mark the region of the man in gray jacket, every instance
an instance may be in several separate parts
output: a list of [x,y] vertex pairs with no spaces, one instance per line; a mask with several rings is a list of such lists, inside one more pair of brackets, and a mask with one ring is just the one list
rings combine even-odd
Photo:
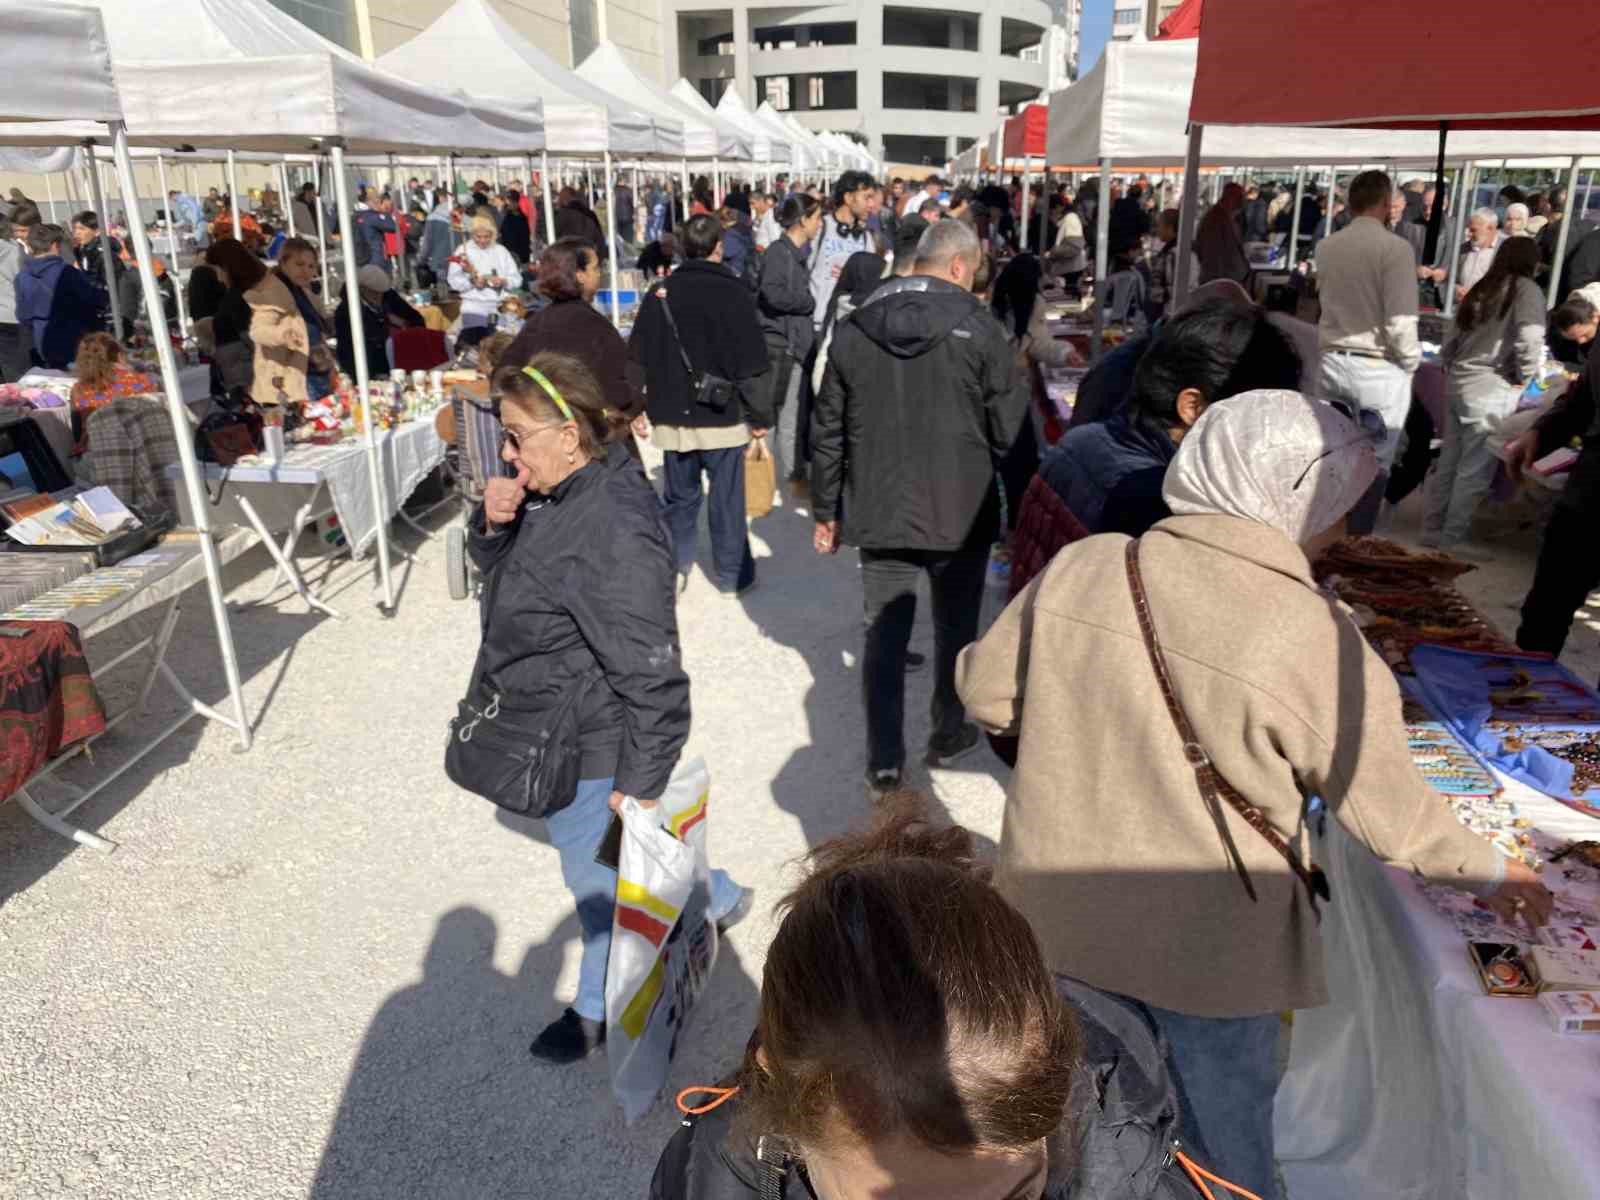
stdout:
[[0,382],[16,382],[30,367],[29,342],[25,331],[17,320],[15,282],[25,256],[23,249],[15,239],[11,221],[0,217]]

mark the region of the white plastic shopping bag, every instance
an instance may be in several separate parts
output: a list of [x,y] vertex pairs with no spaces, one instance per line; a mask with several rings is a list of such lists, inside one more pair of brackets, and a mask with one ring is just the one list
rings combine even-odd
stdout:
[[709,799],[709,772],[701,758],[680,766],[655,809],[644,809],[630,798],[624,804],[617,898],[606,980],[607,1048],[613,1091],[629,1123],[648,1113],[664,1086],[679,1034],[715,965],[719,935],[708,915],[710,876],[706,850],[706,818]]

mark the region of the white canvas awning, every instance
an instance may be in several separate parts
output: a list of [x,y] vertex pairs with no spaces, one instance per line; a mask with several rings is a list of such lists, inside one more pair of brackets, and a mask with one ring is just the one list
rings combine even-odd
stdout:
[[682,125],[669,115],[657,118],[570,71],[532,44],[484,0],[457,0],[433,24],[377,61],[386,72],[444,87],[459,87],[469,82],[476,92],[494,96],[542,98],[548,152],[565,156],[596,155],[607,151],[631,156],[682,155]]
[[621,51],[611,43],[602,43],[576,70],[577,75],[642,111],[669,116],[681,122],[683,133],[683,156],[696,159],[750,160],[751,154],[748,135],[713,112],[693,106],[641,74]]
[[783,124],[791,135],[791,143],[800,143],[808,148],[813,159],[815,168],[825,169],[831,166],[834,158],[833,152],[815,133],[802,124],[791,114],[782,114]]
[[[1107,45],[1100,61],[1082,80],[1050,97],[1047,151],[1051,165],[1091,166],[1104,157],[1129,167],[1183,165],[1188,145],[1187,122],[1199,41],[1115,42]],[[1203,150],[1205,162],[1228,165],[1379,163],[1391,161],[1433,163],[1437,157],[1438,134],[1428,130],[1412,131],[1221,125],[1206,128]],[[1451,161],[1600,153],[1600,133],[1535,131],[1481,132],[1451,132],[1447,149]]]
[[[749,133],[754,161],[766,163],[788,163],[792,161],[790,144],[786,137],[777,133],[758,120],[738,95],[736,86],[731,82],[724,92],[715,110],[718,115]],[[677,86],[688,86],[683,80]]]
[[92,8],[7,4],[3,10],[3,29],[0,33],[6,67],[0,74],[0,118],[8,122],[32,122],[78,120],[100,123],[122,119],[123,113],[113,74],[109,42],[102,20]]
[[782,140],[789,146],[789,163],[795,170],[808,170],[818,164],[819,155],[814,143],[795,136],[785,123],[782,116],[764,99],[752,115],[752,119],[769,131],[774,138]]

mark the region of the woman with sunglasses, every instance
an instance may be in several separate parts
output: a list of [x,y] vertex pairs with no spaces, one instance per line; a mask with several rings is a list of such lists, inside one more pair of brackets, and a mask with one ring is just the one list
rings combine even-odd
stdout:
[[1195,1134],[1219,1173],[1261,1195],[1274,1195],[1272,1113],[1281,1012],[1327,1002],[1317,921],[1328,883],[1314,867],[1308,824],[1310,797],[1319,797],[1352,837],[1386,862],[1476,893],[1506,921],[1548,919],[1552,899],[1535,874],[1459,823],[1418,772],[1408,748],[1395,676],[1342,607],[1317,588],[1310,562],[1343,533],[1345,517],[1379,473],[1373,437],[1329,405],[1289,391],[1257,391],[1211,404],[1188,431],[1165,474],[1163,497],[1172,514],[1136,540],[1116,533],[1090,537],[1065,548],[959,662],[958,691],[974,719],[994,732],[1021,736],[1007,801],[997,872],[998,889],[1032,921],[1051,969],[1141,1002],[1165,1035]]
[[[470,552],[485,578],[482,639],[476,671],[485,690],[525,721],[575,702],[580,772],[575,796],[544,814],[545,828],[577,907],[582,946],[577,998],[530,1046],[534,1057],[555,1063],[577,1062],[604,1042],[604,987],[617,875],[594,859],[614,809],[626,795],[652,804],[666,787],[687,736],[690,721],[689,682],[680,662],[671,554],[656,495],[636,462],[617,443],[627,428],[625,416],[608,409],[599,383],[583,364],[570,356],[540,352],[524,366],[503,366],[494,375],[491,391],[504,427],[501,456],[515,476],[491,479],[471,524]],[[713,872],[710,916],[726,926],[747,908],[746,894],[722,872]]]

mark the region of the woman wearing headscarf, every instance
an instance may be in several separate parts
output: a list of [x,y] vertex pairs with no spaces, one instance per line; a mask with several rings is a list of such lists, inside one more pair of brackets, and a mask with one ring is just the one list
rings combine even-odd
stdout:
[[1460,824],[1420,776],[1409,753],[1394,675],[1363,638],[1349,611],[1316,587],[1309,561],[1342,533],[1345,516],[1378,473],[1371,437],[1334,407],[1290,391],[1257,391],[1211,405],[1184,439],[1166,475],[1165,500],[1174,514],[1137,540],[1109,533],[1069,545],[959,660],[958,689],[971,717],[996,733],[1020,733],[1020,754],[1007,799],[997,873],[999,890],[1033,923],[1051,969],[1141,1002],[1162,1030],[1189,1106],[1185,1117],[1221,1174],[1261,1195],[1274,1195],[1272,1124],[1280,1011],[1326,1003],[1316,907],[1328,888],[1312,862],[1307,823],[1309,797],[1318,796],[1354,838],[1389,863],[1477,893],[1504,919],[1546,920],[1552,901],[1536,875]]

